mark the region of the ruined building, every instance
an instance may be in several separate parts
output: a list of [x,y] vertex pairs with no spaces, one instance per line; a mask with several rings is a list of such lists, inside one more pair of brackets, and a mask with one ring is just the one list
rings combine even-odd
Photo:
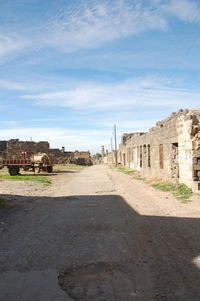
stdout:
[[39,152],[44,153],[48,153],[49,151],[49,143],[45,141],[38,142],[28,141],[19,141],[19,139],[10,139],[12,140],[4,141],[0,141],[0,153],[4,158],[5,159],[20,159],[21,153],[24,152],[32,154],[30,153],[37,153]]
[[23,153],[25,153],[27,157],[34,153],[47,153],[47,154],[52,156],[54,161],[54,163],[60,163],[67,162],[73,157],[73,153],[71,152],[65,152],[63,148],[61,150],[59,149],[52,149],[47,141],[33,142],[35,141],[21,141],[18,139],[10,139],[12,140],[4,141],[0,141],[0,156],[4,158],[5,159],[21,159]]
[[0,141],[0,158],[7,159],[21,159],[24,154],[27,157],[34,153],[45,153],[51,156],[53,159],[54,164],[71,163],[76,163],[80,161],[81,158],[81,164],[90,164],[90,153],[89,151],[85,152],[75,151],[76,152],[65,151],[65,149],[63,146],[61,149],[55,148],[50,148],[49,142],[45,141],[36,142],[32,141],[21,141],[18,139],[10,139],[12,140],[4,141]]
[[177,113],[173,113],[170,117],[157,123],[155,127],[152,128],[147,132],[123,134],[121,143],[118,150],[118,162],[123,166],[140,171],[142,177],[156,177],[176,183],[183,183],[187,185],[195,191],[200,191],[200,109],[198,110],[181,110]]

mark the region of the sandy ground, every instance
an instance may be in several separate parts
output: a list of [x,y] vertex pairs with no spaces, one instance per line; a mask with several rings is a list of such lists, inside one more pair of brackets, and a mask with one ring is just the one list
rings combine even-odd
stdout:
[[154,301],[158,300],[179,301],[200,301],[200,201],[199,197],[194,197],[191,203],[183,204],[168,193],[159,192],[146,184],[133,179],[129,176],[110,169],[106,166],[93,166],[80,171],[64,170],[51,176],[53,182],[52,186],[45,186],[39,183],[0,181],[0,188],[1,196],[10,200],[10,209],[0,209],[0,301],[51,301],[55,300],[100,301],[124,301],[135,300]]

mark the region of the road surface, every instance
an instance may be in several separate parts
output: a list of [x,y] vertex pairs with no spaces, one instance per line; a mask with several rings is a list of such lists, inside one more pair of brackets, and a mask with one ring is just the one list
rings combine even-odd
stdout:
[[0,301],[68,301],[72,300],[83,301],[155,301],[159,300],[172,301],[200,301],[200,203],[198,199],[189,204],[183,204],[173,198],[170,194],[157,191],[143,182],[131,179],[131,177],[102,165],[86,168],[78,172],[65,172],[55,175],[53,185],[44,191],[35,188],[32,192],[23,193],[12,187],[11,192],[5,192],[1,182],[0,191],[3,197],[15,199],[18,205],[21,201],[24,206],[19,206],[6,216],[5,212],[1,217],[1,224],[5,226],[5,231],[0,231]]

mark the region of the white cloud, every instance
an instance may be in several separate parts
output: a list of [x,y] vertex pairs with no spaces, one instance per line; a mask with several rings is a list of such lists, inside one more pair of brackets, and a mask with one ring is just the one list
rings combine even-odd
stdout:
[[[154,126],[156,122],[156,120],[154,119],[149,119],[141,120],[136,119],[136,116],[132,114],[132,119],[128,119],[122,117],[121,119],[116,119],[115,116],[112,116],[115,121],[115,122],[112,121],[107,118],[99,123],[100,126],[104,126],[111,129],[112,128],[114,123],[116,124],[120,131],[121,132],[134,131],[132,132],[140,131],[138,132],[144,131],[148,131],[149,128]],[[130,118],[130,116],[128,117]]]
[[37,119],[32,119],[29,121],[36,122],[41,122],[56,121],[61,121],[66,119],[58,118],[35,118]]
[[167,2],[169,3],[163,5],[162,8],[164,12],[168,13],[168,14],[176,17],[183,21],[194,22],[199,22],[200,20],[200,7],[198,3],[199,2],[184,0],[171,0]]
[[66,107],[78,110],[87,110],[91,111],[98,110],[110,110],[108,109],[117,110],[132,109],[135,107],[143,107],[145,106],[150,107],[159,106],[177,108],[188,106],[188,107],[195,106],[199,101],[200,97],[200,93],[188,91],[180,86],[173,85],[169,80],[154,76],[148,76],[150,77],[129,80],[115,84],[84,84],[70,90],[58,91],[51,93],[45,93],[33,95],[24,95],[22,98],[32,100],[35,105],[62,107]]
[[106,143],[107,136],[109,135],[109,132],[104,130],[72,130],[60,128],[45,128],[32,127],[28,128],[13,128],[2,130],[0,130],[0,134],[1,140],[6,140],[15,138],[19,138],[21,140],[26,141],[24,140],[30,141],[30,137],[34,141],[49,141],[51,148],[60,148],[65,145],[66,150],[75,150],[77,149],[82,150],[86,150],[91,149],[89,150],[94,151],[100,150],[101,145]]
[[[2,34],[0,31],[0,63],[3,63],[9,59],[9,60],[17,55],[18,52],[25,49],[25,47],[27,47],[30,42],[28,42],[28,40],[24,37],[20,37],[16,35],[10,34]],[[24,40],[26,39],[26,41]]]
[[86,4],[81,6],[74,11],[69,13],[66,10],[63,14],[62,18],[58,19],[51,24],[49,30],[49,38],[46,39],[46,43],[67,52],[75,51],[76,50],[86,48],[96,47],[106,42],[109,42],[118,39],[123,38],[149,30],[162,30],[167,28],[167,23],[164,17],[153,12],[150,7],[145,7],[123,0],[125,1],[115,1],[115,5],[110,1],[106,1],[90,6]]
[[0,87],[1,89],[10,90],[17,90],[22,91],[20,90],[25,90],[25,86],[21,83],[11,81],[0,79]]
[[121,39],[147,31],[152,30],[166,30],[168,27],[168,17],[173,16],[183,21],[196,22],[200,22],[200,8],[196,1],[182,0],[170,0],[166,1],[152,0],[142,5],[142,2],[123,0],[116,0],[114,6],[112,1],[94,1],[92,2],[83,0],[75,3],[71,8],[68,3],[62,8],[61,12],[55,14],[49,17],[48,21],[44,19],[37,27],[34,23],[17,24],[16,31],[4,28],[4,32],[0,30],[0,63],[4,62],[6,59],[14,57],[18,53],[22,53],[26,50],[37,53],[37,57],[40,57],[42,49],[55,49],[66,52],[71,52],[79,50],[97,47],[105,43],[116,40]]
[[1,120],[0,123],[1,125],[5,125],[10,126],[8,125],[13,126],[17,124],[17,122],[15,121],[10,121],[12,120],[4,121]]

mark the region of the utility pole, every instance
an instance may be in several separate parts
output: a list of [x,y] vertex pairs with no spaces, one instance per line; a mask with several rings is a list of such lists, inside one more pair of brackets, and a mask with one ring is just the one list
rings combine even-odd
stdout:
[[111,136],[111,153],[112,163],[113,165],[113,140]]
[[117,156],[117,144],[116,131],[116,125],[114,125],[114,132],[115,146],[115,163],[116,167],[118,163]]

